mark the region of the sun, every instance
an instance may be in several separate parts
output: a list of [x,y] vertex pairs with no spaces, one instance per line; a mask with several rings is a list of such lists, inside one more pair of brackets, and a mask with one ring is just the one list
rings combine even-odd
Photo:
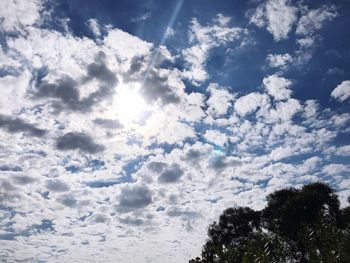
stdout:
[[124,124],[135,122],[139,121],[143,114],[143,113],[147,111],[149,107],[144,99],[140,93],[140,89],[141,87],[140,83],[121,83],[117,88],[117,92],[115,102],[115,109],[117,113],[119,120]]

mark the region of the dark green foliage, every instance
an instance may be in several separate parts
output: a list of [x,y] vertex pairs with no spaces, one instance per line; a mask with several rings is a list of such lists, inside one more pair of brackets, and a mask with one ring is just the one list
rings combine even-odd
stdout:
[[217,222],[212,223],[208,228],[208,239],[202,250],[202,258],[191,259],[189,263],[266,263],[302,262],[319,263],[343,263],[350,262],[350,206],[340,210],[338,197],[330,187],[323,183],[314,183],[305,186],[301,189],[290,188],[277,191],[267,196],[267,206],[261,211],[255,211],[246,207],[229,208],[224,211]]

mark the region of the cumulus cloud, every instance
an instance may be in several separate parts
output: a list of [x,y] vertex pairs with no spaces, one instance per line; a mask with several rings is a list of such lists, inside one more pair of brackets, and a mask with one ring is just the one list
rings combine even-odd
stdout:
[[326,174],[329,175],[341,175],[343,173],[349,172],[349,167],[343,164],[335,163],[331,163],[333,164],[329,164],[323,167],[322,171]]
[[161,173],[167,166],[167,163],[154,161],[148,164],[148,167],[153,171],[157,173]]
[[215,171],[220,173],[224,171],[225,169],[239,166],[242,164],[241,161],[227,157],[221,153],[218,153],[213,156],[213,157],[209,159],[209,163],[208,167],[209,167]]
[[269,67],[274,68],[278,68],[283,70],[287,68],[293,61],[293,57],[288,53],[284,53],[286,54],[268,54],[266,60],[267,63]]
[[19,2],[15,0],[4,1],[0,12],[0,16],[3,20],[1,23],[5,31],[14,31],[21,30],[21,28],[32,25],[40,19],[40,13],[39,13],[42,8],[43,4],[41,0],[33,0],[29,1]]
[[[150,54],[148,58],[142,57],[136,57],[132,60],[129,69],[124,76],[126,83],[142,83],[142,88],[139,92],[149,104],[159,104],[163,105],[172,104],[179,104],[181,101],[181,96],[184,88],[178,72],[156,67],[164,61],[169,61],[173,59],[168,50],[161,48]],[[149,66],[151,63],[153,67]]]
[[273,96],[275,100],[285,100],[290,98],[292,93],[293,92],[289,89],[292,83],[291,81],[285,78],[277,76],[278,75],[271,75],[263,79],[263,83],[269,95]]
[[208,91],[210,92],[210,96],[206,102],[208,106],[208,108],[207,113],[208,113],[213,116],[216,117],[226,114],[231,105],[234,98],[234,97],[228,90],[224,88],[220,88],[218,84],[212,83],[208,85]]
[[238,98],[235,102],[234,107],[238,114],[244,116],[257,110],[258,108],[263,106],[269,103],[268,95],[255,92],[246,95]]
[[338,101],[342,102],[346,100],[350,97],[350,80],[347,80],[343,81],[332,91],[331,96],[332,97],[335,99],[340,100]]
[[144,84],[144,89],[141,91],[147,100],[151,102],[155,102],[159,100],[160,100],[160,102],[164,104],[175,103],[175,104],[180,102],[180,98],[174,91],[169,84],[169,76],[164,71],[165,75],[160,72],[155,71],[151,70],[148,74]]
[[[34,98],[53,98],[52,104],[55,109],[61,111],[67,110],[76,111],[81,111],[83,112],[91,110],[91,107],[97,103],[101,102],[102,99],[107,98],[114,92],[114,88],[118,81],[116,75],[108,69],[105,63],[105,53],[101,52],[96,57],[96,61],[87,66],[86,71],[86,75],[80,80],[74,80],[70,75],[64,75],[59,78],[53,83],[46,80],[45,78],[38,80],[38,84],[36,89],[33,94]],[[77,87],[90,81],[95,79],[101,82],[99,89],[91,93],[85,98],[81,98],[79,90]]]
[[302,109],[302,107],[299,101],[295,99],[287,99],[289,100],[285,101],[278,102],[275,109],[271,109],[269,113],[270,120],[275,121],[282,120],[287,121],[292,119],[296,113],[300,112]]
[[184,211],[177,208],[175,208],[173,209],[168,211],[167,214],[168,215],[172,217],[181,217],[185,220],[190,220],[194,218],[196,218],[202,216],[198,213],[193,211],[188,211],[184,210]]
[[296,33],[300,35],[311,35],[317,30],[321,29],[324,24],[329,21],[332,21],[339,14],[337,14],[335,6],[326,6],[326,5],[317,9],[307,10],[304,15],[300,17],[298,24],[297,23]]
[[[297,43],[299,44],[302,49],[307,49],[314,48],[317,44],[317,38],[313,36],[309,36],[305,37],[302,38],[298,39],[297,38]],[[309,60],[308,57],[309,56],[306,52],[306,54],[302,54],[302,55],[298,60],[299,63],[304,61],[308,61]]]
[[90,29],[93,33],[95,36],[96,37],[100,37],[102,33],[101,32],[101,28],[97,20],[95,19],[89,19],[87,22]]
[[56,148],[59,150],[63,151],[74,150],[78,150],[84,153],[88,153],[92,154],[100,152],[104,150],[104,146],[98,144],[94,142],[94,140],[89,136],[83,133],[72,132],[64,134],[56,139]]
[[259,5],[253,14],[250,18],[250,23],[253,23],[259,27],[266,27],[269,32],[273,35],[275,41],[279,41],[287,38],[289,33],[294,25],[297,21],[298,8],[292,6],[290,0],[269,0],[265,3]]
[[[214,79],[218,84],[202,85],[209,77],[205,66],[212,51],[225,53],[225,49],[243,45],[249,36],[243,27],[234,27],[230,17],[219,15],[209,22],[193,19],[189,26],[189,42],[180,46],[159,47],[112,26],[102,26],[95,19],[82,22],[89,36],[77,37],[69,27],[63,33],[50,26],[50,10],[34,0],[23,3],[10,0],[8,6],[18,4],[12,11],[14,16],[2,18],[0,62],[0,143],[0,182],[2,223],[1,234],[3,253],[0,260],[29,262],[35,259],[46,261],[94,261],[112,262],[116,258],[121,258],[127,262],[157,262],[160,257],[153,252],[161,245],[167,262],[182,262],[200,248],[205,239],[204,228],[218,216],[224,208],[234,205],[248,205],[255,208],[263,208],[265,194],[285,186],[299,185],[312,180],[326,180],[341,188],[345,197],[348,187],[345,178],[349,170],[348,165],[340,162],[349,155],[348,142],[338,147],[332,146],[335,137],[349,133],[350,116],[344,108],[331,109],[315,99],[302,102],[292,93],[291,86],[300,84],[291,71],[286,77],[281,75],[291,64],[300,63],[299,54],[286,46],[269,46],[267,59],[257,66],[261,69],[266,65],[278,70],[278,74],[261,76],[261,72],[248,81],[253,84],[238,86],[237,78],[246,76],[232,74],[232,79]],[[253,23],[268,29],[277,41],[288,37],[295,13],[290,1],[271,1],[261,5],[256,11],[261,13]],[[134,90],[146,107],[135,119],[123,119],[117,107],[123,90]],[[304,48],[315,39],[318,26],[311,26],[313,34],[300,35]],[[137,108],[136,100],[125,98],[126,110]],[[346,91],[334,92],[335,99],[348,99]],[[175,33],[180,38],[183,31],[177,24]],[[232,66],[243,67],[250,61],[243,61]],[[133,255],[124,252],[133,245]],[[41,17],[45,15],[45,24],[41,24]],[[198,86],[187,85],[187,80]],[[305,8],[301,15],[308,15]],[[22,12],[27,7],[28,15]],[[54,248],[44,244],[55,244]],[[240,50],[243,57],[247,54]]]
[[336,150],[336,154],[342,156],[350,156],[350,145],[346,145],[344,146],[338,147]]
[[148,163],[148,167],[151,171],[155,173],[156,177],[158,177],[158,182],[162,184],[176,183],[184,174],[184,171],[178,163],[175,163],[169,164],[165,162],[155,161],[151,161],[153,162]]
[[[152,45],[151,43],[148,43],[128,33],[121,30],[114,28],[116,29],[109,30],[107,36],[104,38],[102,43],[107,47],[116,52],[120,58],[120,59],[125,60],[132,59],[136,57],[141,57],[148,54],[151,51]],[[122,39],[124,41],[119,41]]]
[[90,221],[91,222],[102,224],[109,224],[110,220],[111,220],[109,216],[101,213],[95,213],[91,216]]
[[61,204],[70,208],[76,208],[80,206],[81,204],[78,199],[73,196],[74,195],[68,194],[63,194],[65,195],[61,195],[57,200]]
[[183,58],[187,64],[189,69],[183,71],[183,76],[191,81],[195,85],[199,85],[209,78],[208,74],[205,69],[206,63],[210,49],[232,42],[241,38],[245,33],[244,29],[237,27],[230,27],[229,23],[231,19],[220,14],[213,21],[213,23],[207,26],[203,26],[195,19],[192,20],[189,32],[189,39],[194,45],[182,51]]
[[0,115],[0,128],[2,128],[11,133],[21,133],[19,132],[25,133],[31,136],[41,137],[45,135],[47,131],[43,129],[38,128],[34,125],[29,123],[27,123],[20,119],[16,118],[12,118],[8,116],[2,115]]
[[207,130],[204,135],[204,137],[208,142],[224,147],[225,145],[228,141],[228,136],[225,134],[217,130]]
[[13,178],[12,178],[15,183],[16,184],[23,185],[30,184],[36,181],[36,179],[30,176],[24,175],[15,175],[17,176],[13,176]]
[[185,139],[192,138],[196,137],[193,127],[183,122],[179,121],[178,117],[171,114],[169,115],[161,113],[157,113],[152,115],[146,122],[144,126],[140,127],[139,131],[143,138],[143,144],[148,145],[155,143],[161,144],[164,143],[173,144],[177,144],[181,145]]
[[95,124],[107,129],[116,129],[121,128],[124,126],[117,120],[107,119],[101,118],[97,118],[92,121],[95,123]]
[[198,162],[202,155],[201,151],[193,149],[190,149],[186,154],[186,161],[187,159],[190,163],[194,163]]
[[140,209],[145,207],[152,203],[152,193],[148,187],[144,186],[139,186],[135,185],[131,186],[126,185],[121,191],[121,192],[119,196],[119,203],[118,210],[125,212],[127,212],[132,211],[136,209]]
[[179,165],[175,163],[176,164],[171,164],[171,165],[164,169],[162,169],[162,171],[159,177],[158,176],[158,181],[161,183],[173,183],[177,182],[184,173],[184,172]]
[[47,181],[46,184],[47,189],[54,192],[65,192],[69,190],[70,189],[69,185],[59,180],[55,179],[51,179]]

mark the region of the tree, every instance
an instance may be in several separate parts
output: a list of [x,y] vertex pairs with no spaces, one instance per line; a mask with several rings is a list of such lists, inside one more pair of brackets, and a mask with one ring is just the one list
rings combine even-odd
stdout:
[[256,211],[247,207],[241,207],[229,208],[224,211],[217,222],[212,223],[208,228],[208,238],[202,250],[202,258],[191,259],[190,263],[241,263],[256,262],[265,263],[299,262],[303,263],[310,262],[344,263],[350,261],[350,206],[340,209],[339,200],[333,189],[323,183],[312,183],[300,189],[290,188],[276,191],[267,196],[267,205],[262,211]]

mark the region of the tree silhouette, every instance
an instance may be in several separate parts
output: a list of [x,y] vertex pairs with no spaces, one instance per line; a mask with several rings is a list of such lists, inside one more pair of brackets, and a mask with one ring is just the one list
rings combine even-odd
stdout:
[[289,188],[276,191],[267,196],[267,205],[262,211],[255,211],[246,207],[227,208],[221,215],[218,222],[212,223],[208,228],[208,238],[202,249],[202,257],[190,260],[189,263],[271,263],[294,262],[307,263],[305,262],[343,263],[350,262],[350,206],[340,209],[338,197],[332,188],[325,184],[320,182],[306,185],[301,189]]

